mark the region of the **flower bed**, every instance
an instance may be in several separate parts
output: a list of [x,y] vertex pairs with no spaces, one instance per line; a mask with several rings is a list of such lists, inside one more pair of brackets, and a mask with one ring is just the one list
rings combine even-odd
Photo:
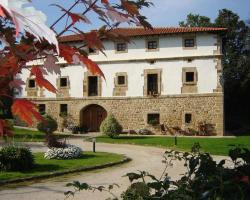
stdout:
[[67,147],[63,148],[49,148],[45,154],[44,153],[44,158],[47,159],[71,159],[78,158],[80,157],[82,153],[82,149],[79,147],[72,145],[67,145]]

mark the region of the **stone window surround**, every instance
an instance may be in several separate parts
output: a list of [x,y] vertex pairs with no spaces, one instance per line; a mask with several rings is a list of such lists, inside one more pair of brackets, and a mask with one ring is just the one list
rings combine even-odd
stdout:
[[85,72],[84,73],[83,88],[83,96],[86,97],[95,97],[97,96],[89,96],[88,93],[88,78],[89,76],[93,76],[97,77],[98,93],[97,97],[100,97],[101,97],[102,93],[102,79],[101,77],[96,75],[92,75],[91,72],[87,71]]
[[61,110],[61,105],[67,105],[67,111],[66,115],[70,114],[69,113],[69,104],[65,103],[62,103],[58,104],[58,112],[60,117],[62,113]]
[[161,124],[161,116],[159,112],[148,112],[146,115],[145,120],[146,118],[146,124],[149,125],[148,121],[149,123],[149,118],[148,120],[150,114],[151,115],[158,115],[159,117],[159,124]]
[[[145,40],[145,46],[146,52],[159,51],[159,38],[155,37],[147,37]],[[155,49],[148,49],[148,42],[150,42],[151,41],[156,41],[157,43],[157,48]]]
[[[184,50],[192,50],[197,49],[197,46],[196,35],[184,35],[186,36],[182,36],[182,46]],[[194,47],[185,47],[185,39],[194,39]]]
[[[189,110],[185,110],[184,112],[183,110],[182,117],[182,126],[187,127],[196,125],[195,124],[195,117],[193,112]],[[187,114],[191,114],[191,122],[190,123],[186,123],[185,120],[185,115]]]
[[[125,72],[119,72],[115,74],[115,87],[127,87],[128,85],[128,80],[127,73]],[[118,84],[118,76],[124,76],[125,78],[125,83],[123,84]]]
[[[26,85],[26,89],[32,90],[36,90],[38,87],[35,81],[35,78],[30,78],[32,77],[28,78],[27,77]],[[30,80],[34,80],[35,84],[35,87],[29,87],[29,82]]]
[[148,95],[148,87],[147,89],[148,82],[147,78],[148,74],[157,74],[158,76],[158,92],[159,96],[161,94],[162,84],[162,80],[161,73],[162,75],[162,70],[161,68],[159,69],[144,69],[144,84],[143,89],[144,93],[143,91],[144,96],[150,96],[152,95]]
[[[197,85],[198,79],[198,75],[197,68],[195,67],[185,67],[183,68],[182,69],[182,81],[183,85]],[[188,72],[193,72],[194,74],[194,81],[192,82],[187,82],[186,79],[186,73]]]
[[46,103],[41,103],[37,105],[39,110],[39,114],[40,112],[40,105],[44,105],[45,106],[44,113],[46,114],[47,107]]
[[34,78],[32,77],[28,77],[30,78],[27,78],[26,82],[25,91],[27,92],[27,96],[30,97],[37,97],[38,95],[39,88],[38,87],[35,81],[35,87],[34,88],[30,88],[29,85],[29,80],[34,80]]
[[[121,41],[117,41],[119,42],[114,42],[114,45],[115,53],[119,54],[120,53],[127,53],[128,51],[128,46],[127,42]],[[117,51],[117,44],[119,44],[120,43],[125,43],[126,47],[127,48],[123,51]]]

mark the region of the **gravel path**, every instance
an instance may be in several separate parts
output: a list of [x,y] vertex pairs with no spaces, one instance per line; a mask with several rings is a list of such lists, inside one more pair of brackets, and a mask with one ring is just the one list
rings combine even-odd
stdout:
[[[111,144],[97,143],[97,151],[106,152],[111,152],[120,154],[124,154],[133,159],[129,163],[114,167],[90,172],[85,172],[72,175],[68,175],[45,180],[33,183],[32,182],[18,185],[18,187],[10,186],[1,188],[0,193],[0,200],[27,200],[25,199],[34,200],[60,200],[65,198],[63,193],[70,188],[65,187],[66,183],[78,180],[81,182],[86,182],[90,184],[101,185],[108,185],[112,183],[117,183],[121,187],[114,190],[115,194],[118,195],[128,187],[129,183],[128,178],[122,176],[129,172],[135,172],[138,170],[142,170],[147,171],[159,177],[164,169],[164,164],[161,163],[164,150],[162,148],[138,146],[132,145]],[[103,200],[110,196],[109,194],[97,192],[84,192],[86,191],[76,194],[73,200]],[[180,174],[184,172],[183,164],[177,163],[166,172],[174,179],[178,178]],[[80,146],[85,150],[92,151],[92,143],[83,141],[79,139],[72,139],[69,143]],[[42,143],[35,143],[30,145],[34,152],[45,151],[46,149]],[[221,159],[221,157],[217,157],[217,159]]]

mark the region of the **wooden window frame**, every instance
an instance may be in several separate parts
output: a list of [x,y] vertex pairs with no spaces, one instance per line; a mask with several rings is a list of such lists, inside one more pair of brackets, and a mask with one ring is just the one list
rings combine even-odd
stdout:
[[[197,45],[196,36],[192,35],[188,36],[183,36],[182,39],[182,45],[184,50],[190,50],[197,49]],[[185,44],[185,40],[187,40],[188,39],[193,39],[194,41],[194,46],[192,47],[186,47]]]
[[[115,45],[115,53],[127,53],[128,51],[128,46],[126,42],[115,42],[114,47]],[[119,44],[125,44],[125,50],[122,51],[118,51],[117,48]]]
[[[147,38],[145,41],[145,47],[147,52],[158,51],[159,51],[159,38]],[[157,46],[157,48],[155,49],[149,49],[148,46],[149,41],[150,42],[154,42],[152,41],[156,42]]]

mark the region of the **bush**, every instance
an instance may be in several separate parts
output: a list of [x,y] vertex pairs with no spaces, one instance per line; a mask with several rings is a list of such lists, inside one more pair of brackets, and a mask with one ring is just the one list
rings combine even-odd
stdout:
[[121,133],[123,129],[121,125],[119,123],[114,117],[112,114],[109,114],[107,117],[102,123],[100,127],[101,132],[109,136],[109,137],[114,138],[116,136],[117,136]]
[[82,149],[76,146],[72,145],[68,145],[64,148],[52,148],[48,149],[44,156],[47,159],[71,159],[78,158],[80,157],[82,153]]
[[136,132],[140,135],[153,135],[152,131],[149,130],[145,128],[141,129],[140,129]]
[[30,149],[26,148],[27,147],[8,146],[4,147],[0,150],[0,170],[7,171],[26,171],[32,169],[34,165],[34,159]]
[[47,115],[43,118],[45,119],[37,124],[37,129],[42,132],[47,133],[52,133],[57,130],[58,126],[57,121],[52,118],[51,116]]
[[124,192],[123,192],[121,196],[123,200],[143,200],[147,197],[148,197],[150,193],[150,189],[149,188],[145,183],[141,182],[135,182],[137,183],[132,183],[130,187]]

